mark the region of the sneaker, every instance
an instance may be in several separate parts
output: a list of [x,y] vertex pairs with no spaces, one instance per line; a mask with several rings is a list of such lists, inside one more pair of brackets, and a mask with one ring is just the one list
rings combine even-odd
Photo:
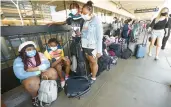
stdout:
[[96,80],[96,78],[91,78],[90,81],[91,86]]
[[32,97],[32,105],[35,107],[39,107],[39,102],[38,97],[34,97],[33,99]]
[[68,80],[69,76],[65,76],[65,80]]
[[90,79],[90,83],[91,85],[95,83],[95,80]]
[[160,48],[163,50],[166,48],[162,47]]
[[65,85],[65,81],[61,81],[61,87],[63,88]]
[[150,56],[151,58],[152,55],[150,51],[148,54],[148,56]]
[[159,57],[157,56],[156,55],[155,60],[159,60]]

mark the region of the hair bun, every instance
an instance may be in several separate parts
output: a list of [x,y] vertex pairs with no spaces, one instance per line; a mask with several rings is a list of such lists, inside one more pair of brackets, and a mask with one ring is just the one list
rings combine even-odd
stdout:
[[88,1],[86,4],[90,6],[93,6],[93,2],[92,1]]

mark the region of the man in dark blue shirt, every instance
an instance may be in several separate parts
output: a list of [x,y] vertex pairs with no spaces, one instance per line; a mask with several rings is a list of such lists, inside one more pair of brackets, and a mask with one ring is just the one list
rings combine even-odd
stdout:
[[166,29],[165,33],[166,32],[164,37],[163,38],[162,43],[162,47],[160,48],[164,50],[168,39],[169,39],[170,35],[171,27],[171,14],[169,14],[168,22],[166,26],[166,27],[165,31]]

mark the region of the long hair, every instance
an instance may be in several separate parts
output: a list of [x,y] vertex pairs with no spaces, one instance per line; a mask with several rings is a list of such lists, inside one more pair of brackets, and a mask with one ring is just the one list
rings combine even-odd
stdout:
[[[167,7],[163,7],[160,11],[155,19],[155,23],[157,23],[161,17],[161,14],[164,9],[168,9],[169,10]],[[168,13],[165,17],[167,18],[168,17]]]
[[41,63],[40,57],[37,51],[36,50],[36,55],[33,57],[35,57],[36,65],[33,64],[30,60],[28,56],[27,57],[25,50],[26,52],[26,48],[31,47],[35,47],[31,44],[28,45],[27,45],[19,52],[19,56],[22,60],[22,61],[24,64],[24,70],[27,70],[29,65],[31,66],[35,66],[36,67],[40,65]]

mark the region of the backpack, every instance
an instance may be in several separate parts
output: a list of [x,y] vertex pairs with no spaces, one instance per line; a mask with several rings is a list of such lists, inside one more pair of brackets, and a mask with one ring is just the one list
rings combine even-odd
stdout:
[[38,98],[40,102],[40,105],[43,106],[42,102],[43,103],[47,103],[45,104],[49,105],[54,101],[57,99],[57,95],[58,91],[57,84],[55,80],[42,80],[40,84],[40,87],[38,93]]
[[96,76],[98,76],[105,70],[110,70],[110,65],[111,65],[113,60],[112,59],[111,57],[106,54],[107,53],[103,51],[103,55],[98,59],[98,68],[99,66],[98,71]]
[[130,58],[131,57],[133,53],[131,49],[128,48],[124,50],[121,56],[121,58],[126,59]]
[[80,40],[76,41],[77,38],[74,38],[73,42],[72,40],[72,46],[71,50],[73,51],[72,54],[73,52],[72,57],[72,64],[71,68],[73,68],[70,70],[75,71],[75,75],[78,76],[84,76],[86,72],[85,63],[85,57],[81,46],[81,42],[79,41]]
[[109,51],[110,50],[114,51],[116,56],[119,57],[121,57],[122,49],[122,45],[120,44],[113,44],[115,43],[111,44],[109,47]]
[[76,38],[74,38],[74,41],[73,39],[71,48],[72,54],[70,55],[75,56],[75,57],[77,61],[77,66],[75,71],[76,71],[74,75],[77,75],[70,78],[65,82],[64,91],[68,98],[79,98],[85,94],[89,92],[91,85],[89,79],[87,77],[87,73],[85,61],[85,57],[81,46],[81,42],[79,41],[75,41]]

